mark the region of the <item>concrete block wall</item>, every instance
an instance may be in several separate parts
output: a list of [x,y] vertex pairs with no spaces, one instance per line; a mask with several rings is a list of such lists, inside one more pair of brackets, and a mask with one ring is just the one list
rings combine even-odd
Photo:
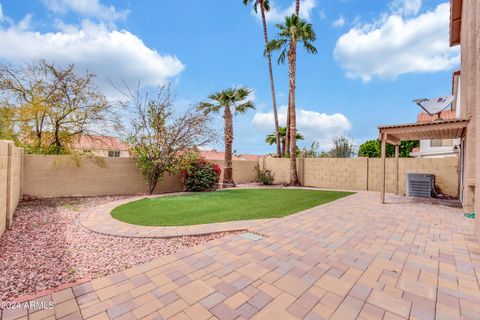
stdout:
[[4,232],[5,230],[11,226],[15,210],[22,196],[22,180],[23,176],[22,172],[23,150],[14,146],[13,142],[0,140],[0,237]]
[[[299,159],[298,168],[301,183],[305,186],[343,190],[357,190],[380,191],[381,182],[380,175],[381,159],[356,158],[344,159],[314,158],[316,159]],[[459,181],[458,162],[458,157],[449,157],[447,158],[399,158],[399,193],[405,194],[406,173],[427,173],[436,175],[436,188],[443,193],[458,198]],[[266,168],[272,171],[275,177],[275,183],[289,183],[289,159],[281,159],[269,158],[259,162]],[[395,160],[390,157],[387,161],[386,174],[386,186],[387,192],[395,192],[394,178]]]
[[[448,157],[444,158],[403,158],[399,159],[399,192],[404,195],[406,191],[406,174],[411,173],[423,173],[434,174],[436,178],[436,187],[438,191],[453,197],[458,197],[459,193],[459,163],[457,157]],[[368,186],[368,190],[375,191],[380,191],[381,184],[380,173],[381,159],[369,159]],[[386,165],[386,192],[395,192],[395,159],[389,158]]]
[[331,189],[360,190],[367,190],[367,171],[368,159],[366,158],[338,159],[326,158],[309,158],[303,159],[304,163],[304,174],[303,185]]

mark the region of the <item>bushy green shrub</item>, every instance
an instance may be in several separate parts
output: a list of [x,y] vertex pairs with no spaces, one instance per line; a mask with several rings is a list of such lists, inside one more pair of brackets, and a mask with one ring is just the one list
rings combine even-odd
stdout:
[[195,192],[206,191],[210,191],[215,190],[215,186],[219,179],[221,172],[220,167],[197,155],[192,155],[183,162],[182,167],[182,182],[183,182],[185,191]]
[[265,185],[273,185],[274,181],[274,176],[272,172],[270,170],[266,169],[261,169],[263,170],[258,169],[257,175],[257,179],[259,183],[260,182]]

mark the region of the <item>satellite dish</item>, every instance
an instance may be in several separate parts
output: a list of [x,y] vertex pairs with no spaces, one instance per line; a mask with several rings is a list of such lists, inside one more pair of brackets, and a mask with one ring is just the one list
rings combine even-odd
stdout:
[[444,97],[440,97],[433,99],[425,99],[425,98],[413,100],[416,104],[422,108],[425,112],[431,116],[437,115],[439,120],[440,119],[440,113],[451,105],[455,98],[454,96],[442,96]]

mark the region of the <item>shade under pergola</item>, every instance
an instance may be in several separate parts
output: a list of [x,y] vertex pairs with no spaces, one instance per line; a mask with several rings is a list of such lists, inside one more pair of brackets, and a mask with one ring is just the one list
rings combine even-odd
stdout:
[[457,119],[442,120],[426,123],[403,124],[382,126],[378,127],[381,141],[381,156],[382,160],[380,176],[381,176],[381,203],[385,203],[386,176],[385,172],[386,168],[386,144],[389,143],[395,145],[395,157],[396,161],[395,170],[395,194],[398,194],[399,186],[398,187],[399,175],[399,145],[401,141],[414,140],[450,139],[464,138],[469,121],[468,119],[456,118]]

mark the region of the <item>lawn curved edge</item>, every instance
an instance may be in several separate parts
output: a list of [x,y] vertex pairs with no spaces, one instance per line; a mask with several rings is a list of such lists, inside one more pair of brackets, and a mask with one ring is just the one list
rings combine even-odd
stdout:
[[115,201],[95,207],[80,214],[78,219],[80,224],[88,230],[101,234],[113,236],[135,238],[169,238],[185,236],[197,236],[206,235],[214,233],[227,232],[245,231],[264,222],[277,219],[264,219],[235,221],[187,226],[170,226],[166,227],[156,226],[145,226],[135,225],[120,221],[112,217],[111,212],[113,209],[121,205],[146,198],[152,198],[188,194],[185,192],[179,193],[172,193],[150,196],[139,196]]
[[[282,220],[287,217],[280,218],[245,220],[185,226],[145,226],[130,224],[116,219],[112,217],[111,213],[113,209],[121,205],[147,198],[154,198],[179,195],[192,194],[188,192],[179,192],[148,196],[150,195],[137,196],[126,199],[117,200],[95,207],[80,214],[78,218],[80,225],[93,232],[106,235],[112,236],[134,238],[170,238],[186,236],[199,236],[224,232],[253,231],[263,223]],[[358,192],[353,191],[355,193],[336,200],[289,215],[290,217],[296,215],[301,214],[322,206],[328,206],[356,195]],[[289,189],[325,190],[320,188],[304,187],[285,187]],[[243,188],[241,189],[257,189],[256,188]],[[327,190],[325,191],[337,191],[335,190]]]

